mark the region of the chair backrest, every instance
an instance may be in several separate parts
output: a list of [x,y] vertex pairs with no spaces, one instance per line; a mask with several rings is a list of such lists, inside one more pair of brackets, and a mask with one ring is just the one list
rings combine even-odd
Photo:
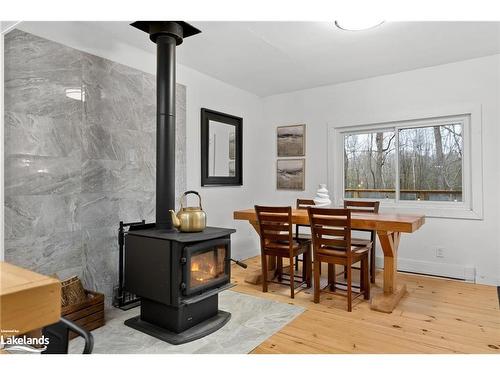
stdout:
[[328,255],[330,250],[341,251],[345,252],[347,256],[351,256],[351,211],[348,209],[340,209],[322,208],[308,207],[308,212],[313,240],[313,247],[314,253]]
[[379,208],[380,202],[378,201],[360,201],[344,200],[344,208],[349,209],[353,212],[364,213],[377,213],[379,212]]
[[307,207],[312,206],[316,205],[315,204],[314,200],[310,199],[302,199],[298,198],[296,202],[296,209],[307,209]]
[[[299,209],[306,209],[310,206],[315,206],[315,204],[314,200],[310,199],[302,199],[298,198],[296,202],[296,208]],[[308,225],[301,225],[297,224],[296,227],[296,237],[299,237],[300,229],[298,228],[303,227],[305,228],[310,226]]]
[[292,252],[293,244],[292,217],[292,210],[290,206],[286,207],[277,207],[261,206],[255,205],[255,209],[259,226],[259,231],[262,249],[271,243],[279,243],[282,245],[288,245],[290,252]]

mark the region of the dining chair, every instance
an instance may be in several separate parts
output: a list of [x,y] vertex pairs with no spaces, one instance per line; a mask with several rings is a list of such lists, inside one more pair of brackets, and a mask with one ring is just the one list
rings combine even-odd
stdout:
[[[309,228],[311,226],[307,225],[302,225],[296,224],[295,234],[295,238],[297,239],[306,240],[311,240],[311,234],[309,233],[300,233],[300,229],[301,227],[305,228]],[[296,209],[307,209],[307,207],[316,205],[313,199],[302,199],[298,198],[296,201]],[[299,261],[303,261],[297,256],[295,259],[295,269],[298,270],[298,265]]]
[[[351,244],[358,246],[362,246],[366,245],[371,242],[372,244],[369,257],[370,269],[369,271],[370,275],[370,279],[371,283],[375,283],[375,278],[376,268],[375,264],[376,240],[376,230],[363,230],[355,229],[355,231],[362,232],[370,232],[370,239],[356,238],[351,238]],[[353,212],[364,213],[378,213],[379,209],[380,201],[360,201],[344,200],[344,208],[349,209]],[[344,271],[344,278],[347,275],[346,270]]]
[[[353,294],[354,294],[354,299],[362,295],[368,300],[370,297],[370,285],[368,271],[368,254],[370,250],[370,244],[363,246],[354,246],[351,242],[351,211],[348,209],[336,209],[308,207],[309,220],[311,227],[313,245],[314,273],[314,303],[319,303],[320,299],[320,275],[319,271],[322,262],[328,263],[328,284],[326,288],[330,288],[330,293],[341,294],[337,291],[336,280],[336,274],[335,265],[342,265],[347,267],[347,282],[346,286],[347,298],[347,308],[350,313],[352,309]],[[361,261],[360,273],[361,271],[360,284],[357,292],[353,293],[352,274],[352,265]]]
[[[301,287],[305,284],[311,288],[312,281],[311,240],[294,239],[292,225],[292,210],[290,206],[286,207],[274,207],[260,206],[256,205],[255,208],[259,229],[261,248],[262,270],[262,288],[263,292],[268,292],[268,282],[275,282],[272,280],[267,280],[267,256],[277,256],[277,275],[279,284],[288,285],[282,280],[289,281],[291,294],[291,298],[294,298],[295,290]],[[302,254],[303,260],[302,275],[295,275],[294,261],[295,257]],[[289,258],[289,274],[283,274],[283,258]],[[296,277],[302,280],[296,289],[295,282]],[[283,276],[289,276],[288,280],[284,279]]]

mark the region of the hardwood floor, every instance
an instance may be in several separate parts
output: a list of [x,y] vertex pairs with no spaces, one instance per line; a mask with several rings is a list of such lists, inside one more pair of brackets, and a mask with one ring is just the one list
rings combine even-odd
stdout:
[[[260,257],[255,257],[245,261],[249,267],[245,270],[235,265],[232,269],[232,282],[237,285],[232,290],[286,303],[295,304],[306,308],[305,312],[252,351],[256,354],[305,353],[493,353],[500,354],[500,311],[496,287],[473,284],[430,277],[400,273],[398,279],[407,284],[408,292],[391,315],[370,310],[368,302],[361,299],[355,299],[352,313],[346,312],[346,298],[322,293],[319,305],[312,302],[312,291],[306,290],[296,294],[294,301],[289,296],[289,287],[270,283],[268,293],[262,293],[261,286],[245,283],[244,279],[247,274],[260,268]],[[326,284],[326,265],[324,265],[322,282]],[[377,275],[377,285],[382,285],[381,275],[380,271]],[[378,287],[373,287],[373,293],[379,292]]]

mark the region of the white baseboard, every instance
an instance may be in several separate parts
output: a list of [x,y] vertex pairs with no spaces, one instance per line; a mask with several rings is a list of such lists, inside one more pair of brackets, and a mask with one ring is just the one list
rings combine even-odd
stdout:
[[485,276],[478,276],[480,277],[476,277],[476,283],[480,284],[496,286],[500,286],[500,278],[491,277]]
[[[408,272],[418,273],[437,276],[453,278],[472,282],[476,282],[476,271],[474,266],[466,266],[458,264],[439,263],[435,262],[423,261],[404,258],[398,258],[398,270]],[[383,268],[383,257],[377,257],[376,260],[377,267]]]
[[[480,284],[500,286],[500,279],[483,277],[477,279],[476,270],[472,265],[466,266],[458,264],[452,264],[423,261],[405,258],[398,258],[398,270],[408,272],[445,277],[463,280],[470,282],[476,282]],[[238,259],[245,260],[261,254],[260,250],[255,248],[247,247],[243,251],[239,251],[237,255]],[[377,268],[383,268],[383,257],[377,257],[376,262]]]

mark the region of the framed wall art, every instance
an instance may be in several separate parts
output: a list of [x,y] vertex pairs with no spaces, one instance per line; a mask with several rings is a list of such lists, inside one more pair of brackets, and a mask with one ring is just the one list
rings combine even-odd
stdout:
[[305,159],[277,159],[277,190],[305,190]]
[[277,157],[290,157],[305,156],[305,123],[300,125],[282,126],[277,127]]

